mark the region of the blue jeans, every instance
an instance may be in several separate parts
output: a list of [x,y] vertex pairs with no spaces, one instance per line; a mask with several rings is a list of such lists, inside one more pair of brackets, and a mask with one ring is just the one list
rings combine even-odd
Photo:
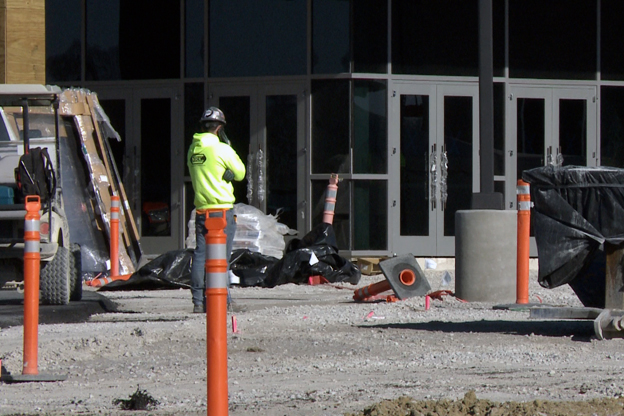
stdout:
[[[206,273],[205,269],[206,255],[206,247],[205,236],[207,232],[205,225],[206,214],[197,214],[195,220],[196,242],[196,247],[193,254],[193,259],[191,269],[191,289],[193,305],[203,305],[205,301],[205,283]],[[226,235],[226,255],[228,263],[228,271],[229,269],[229,264],[236,227],[233,209],[226,210],[227,225],[224,231]],[[228,303],[230,303],[229,288],[228,289]]]

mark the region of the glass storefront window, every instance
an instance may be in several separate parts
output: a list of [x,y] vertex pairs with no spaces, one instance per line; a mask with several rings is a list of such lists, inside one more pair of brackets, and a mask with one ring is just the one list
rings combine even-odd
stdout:
[[382,174],[387,173],[387,91],[386,81],[355,80],[354,85],[353,110],[354,123],[353,124],[354,132],[353,173],[375,173]]
[[620,0],[601,0],[601,11],[600,55],[601,59],[600,68],[601,78],[607,80],[624,80],[624,55],[622,52],[624,49],[624,25],[622,25],[622,16],[624,16],[624,3]]
[[[339,250],[387,250],[387,182],[382,180],[341,180],[338,185],[334,215],[332,224]],[[312,180],[312,227],[316,226],[322,222],[328,180]],[[352,223],[357,224],[351,231]]]
[[66,81],[79,81],[81,77],[81,0],[46,0],[46,18],[46,83],[50,83]]
[[306,74],[307,68],[306,53],[307,47],[306,0],[211,0],[209,12],[210,77],[217,77],[300,75]]
[[601,126],[601,148],[600,161],[602,166],[608,166],[620,168],[624,168],[624,87],[601,87],[601,118],[600,122]]
[[188,78],[199,78],[204,76],[204,50],[205,46],[204,39],[204,0],[185,0],[185,76]]
[[596,79],[597,48],[596,2],[584,0],[558,0],[554,1],[532,0],[509,0],[509,69],[511,77],[520,78],[569,79]]
[[86,79],[95,81],[110,80],[167,79],[180,78],[180,0],[164,2],[155,7],[152,1],[144,0],[124,1],[120,0],[86,0]]
[[[336,197],[336,201],[332,225],[334,230],[337,245],[339,250],[348,250],[352,247],[350,238],[351,232],[351,186],[352,182],[348,180],[339,181]],[[329,181],[327,180],[311,180],[312,202],[312,227],[316,226],[322,222],[325,202],[326,191]]]
[[345,73],[350,71],[350,45],[349,38],[350,16],[350,2],[342,0],[313,0],[312,5],[312,73],[317,74]]
[[392,73],[400,74],[478,76],[478,7],[477,0],[439,0],[435,1],[417,0],[393,0],[392,5]]
[[353,249],[358,250],[383,250],[387,249],[387,181],[374,181],[353,181],[354,219],[356,226],[353,231]]
[[348,80],[313,80],[311,85],[312,103],[312,173],[349,173],[351,169],[350,154],[350,122],[349,118],[350,96]]
[[505,91],[504,84],[500,83],[494,83],[493,88],[493,92],[494,112],[493,116],[494,138],[494,175],[505,175]]
[[428,95],[400,95],[400,175],[399,179],[400,189],[400,236],[429,236],[429,222],[425,220],[429,215],[429,178],[430,158],[429,144],[430,128],[429,124],[430,112],[430,103]]
[[387,0],[353,0],[353,55],[354,66],[353,71],[360,73],[387,73],[387,53],[388,49],[387,36],[388,29],[387,24],[388,13]]

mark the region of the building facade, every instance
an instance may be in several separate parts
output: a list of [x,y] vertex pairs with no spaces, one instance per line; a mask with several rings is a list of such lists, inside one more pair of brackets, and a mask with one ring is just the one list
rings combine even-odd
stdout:
[[[454,256],[455,211],[470,208],[471,195],[480,191],[479,130],[479,43],[478,0],[171,0],[159,3],[142,0],[46,0],[46,83],[69,87],[85,87],[95,92],[124,141],[113,144],[116,162],[141,229],[143,250],[153,254],[183,247],[193,195],[185,162],[186,151],[204,106],[215,105],[223,109],[228,121],[226,132],[241,157],[248,162],[249,179],[236,187],[237,201],[255,205],[303,235],[321,220],[326,186],[332,173],[340,176],[334,224],[340,251],[351,255],[381,255],[409,253],[419,256]],[[517,180],[523,170],[548,164],[622,166],[624,158],[624,30],[618,19],[624,15],[624,3],[618,0],[493,0],[494,136],[494,190],[503,194],[505,209],[515,209]],[[169,211],[166,225],[150,223],[149,211],[162,206]]]

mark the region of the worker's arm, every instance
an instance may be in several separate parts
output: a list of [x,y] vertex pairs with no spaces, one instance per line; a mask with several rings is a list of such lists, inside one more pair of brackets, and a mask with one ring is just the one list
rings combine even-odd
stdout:
[[227,181],[235,180],[236,181],[241,181],[245,178],[246,170],[245,166],[236,152],[228,145],[224,145],[224,154],[222,158],[226,169],[223,179]]

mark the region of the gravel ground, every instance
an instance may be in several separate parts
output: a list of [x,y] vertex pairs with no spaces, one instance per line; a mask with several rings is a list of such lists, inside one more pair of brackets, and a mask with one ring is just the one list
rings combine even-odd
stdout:
[[[473,391],[480,400],[529,402],[539,400],[570,402],[624,397],[624,340],[598,340],[594,335],[592,321],[531,320],[527,309],[497,309],[495,303],[463,302],[449,295],[431,302],[431,308],[425,311],[425,298],[419,297],[393,303],[356,303],[352,300],[354,285],[286,285],[270,289],[233,287],[236,312],[228,312],[228,374],[230,415],[340,415],[359,412],[375,403],[407,397],[417,400],[460,400]],[[171,290],[167,291],[101,292],[119,305],[119,312],[93,316],[88,323],[44,325],[39,326],[39,373],[68,375],[66,382],[0,383],[0,415],[130,414],[113,402],[137,397],[138,392],[159,402],[148,414],[157,415],[206,415],[206,315],[192,313],[189,291]],[[8,372],[21,374],[24,329],[19,326],[0,330],[0,357]],[[530,302],[565,307],[583,306],[568,286],[550,290],[539,287],[534,269],[530,281]],[[453,269],[425,271],[433,290],[454,288]],[[384,279],[383,275],[363,276],[358,288]],[[442,277],[448,271],[453,278],[450,286],[442,286]],[[231,316],[236,316],[237,332],[233,332]]]

